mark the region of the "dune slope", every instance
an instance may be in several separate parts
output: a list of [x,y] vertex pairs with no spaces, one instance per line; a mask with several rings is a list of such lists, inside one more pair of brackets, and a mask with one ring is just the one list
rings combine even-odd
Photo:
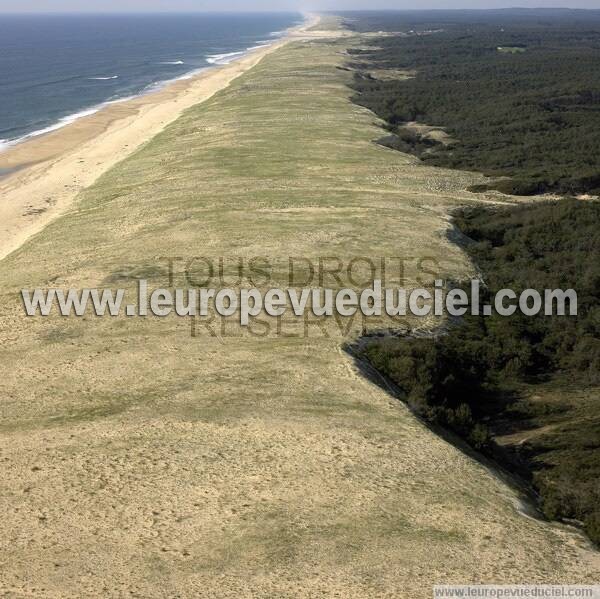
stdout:
[[477,199],[463,190],[479,176],[423,167],[415,159],[372,144],[381,134],[376,117],[349,101],[349,72],[341,69],[351,39],[325,40],[292,43],[270,55],[209,100],[193,108],[79,195],[70,209],[0,264],[1,307],[0,458],[3,485],[0,495],[0,593],[10,596],[187,597],[429,597],[434,582],[579,582],[599,580],[600,562],[581,536],[568,529],[524,517],[515,509],[516,494],[483,467],[426,429],[401,404],[362,377],[342,350],[339,334],[326,338],[315,329],[307,338],[233,336],[241,332],[235,326],[213,338],[203,329],[191,338],[189,321],[175,318],[25,318],[16,292],[23,287],[133,286],[136,278],[147,278],[156,286],[168,285],[164,256],[252,257],[267,256],[275,263],[274,282],[283,284],[287,256],[373,256],[436,257],[441,271],[450,276],[470,271],[465,256],[443,236],[450,207]]

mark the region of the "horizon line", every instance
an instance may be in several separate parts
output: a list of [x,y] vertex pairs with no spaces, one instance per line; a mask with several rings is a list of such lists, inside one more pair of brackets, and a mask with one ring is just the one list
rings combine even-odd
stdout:
[[486,7],[482,8],[464,7],[430,8],[370,8],[336,9],[323,8],[318,10],[304,9],[300,8],[284,10],[170,10],[153,10],[147,11],[125,10],[46,10],[42,11],[34,10],[0,10],[0,16],[7,15],[38,15],[42,16],[53,15],[141,15],[226,14],[323,14],[390,12],[403,13],[440,12],[485,12],[519,10],[524,11],[578,11],[587,12],[600,11],[600,7],[539,6],[534,7],[514,5],[516,6]]
[[373,8],[333,9],[324,8],[317,10],[304,9],[272,10],[171,10],[130,11],[126,10],[72,10],[68,11],[58,10],[42,11],[32,10],[28,11],[18,10],[0,10],[0,16],[5,15],[77,15],[81,14],[92,15],[154,15],[177,14],[316,14],[363,13],[385,12],[410,13],[433,12],[484,12],[518,10],[525,11],[583,11],[587,12],[600,11],[600,7],[537,6],[533,7],[516,5],[511,6],[476,8],[471,7],[425,8],[418,9],[410,8]]

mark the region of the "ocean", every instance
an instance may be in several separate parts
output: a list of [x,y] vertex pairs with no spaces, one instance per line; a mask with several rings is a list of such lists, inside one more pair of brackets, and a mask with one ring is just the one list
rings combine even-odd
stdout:
[[293,13],[267,14],[54,15],[0,15],[0,150],[20,141],[59,128],[112,102],[116,102],[158,89],[167,82],[188,77],[211,66],[228,63],[251,49],[272,42],[288,28],[303,22],[301,15]]

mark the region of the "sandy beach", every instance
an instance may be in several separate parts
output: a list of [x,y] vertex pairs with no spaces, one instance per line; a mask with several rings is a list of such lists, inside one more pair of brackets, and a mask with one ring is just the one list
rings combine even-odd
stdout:
[[106,106],[95,114],[80,119],[50,133],[27,140],[0,153],[0,260],[21,246],[25,241],[67,210],[79,192],[90,185],[108,170],[154,137],[190,107],[207,100],[262,60],[267,55],[294,39],[302,38],[319,20],[318,16],[309,16],[303,25],[292,28],[281,38],[267,46],[252,50],[245,55],[228,64],[210,68],[193,77],[174,82],[155,92]]

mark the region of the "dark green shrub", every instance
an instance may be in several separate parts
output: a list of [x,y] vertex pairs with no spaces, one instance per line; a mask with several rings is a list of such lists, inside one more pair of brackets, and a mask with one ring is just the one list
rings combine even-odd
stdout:
[[[500,454],[493,448],[495,431],[513,427],[550,425],[549,432],[515,448],[508,467],[526,465],[540,495],[542,512],[549,518],[568,518],[583,521],[590,537],[598,541],[600,491],[600,334],[600,202],[565,200],[556,203],[540,203],[499,210],[480,208],[465,210],[456,215],[455,223],[462,233],[476,240],[466,247],[488,284],[485,302],[499,289],[511,288],[517,291],[533,287],[538,289],[575,288],[579,296],[577,317],[526,317],[517,313],[511,317],[484,317],[468,315],[441,338],[375,338],[366,344],[363,355],[378,369],[396,382],[411,407],[429,421],[445,426],[463,437],[474,447],[496,457]],[[561,392],[561,384],[569,393],[576,386],[580,394],[579,403],[531,401],[521,393],[521,389]]]

